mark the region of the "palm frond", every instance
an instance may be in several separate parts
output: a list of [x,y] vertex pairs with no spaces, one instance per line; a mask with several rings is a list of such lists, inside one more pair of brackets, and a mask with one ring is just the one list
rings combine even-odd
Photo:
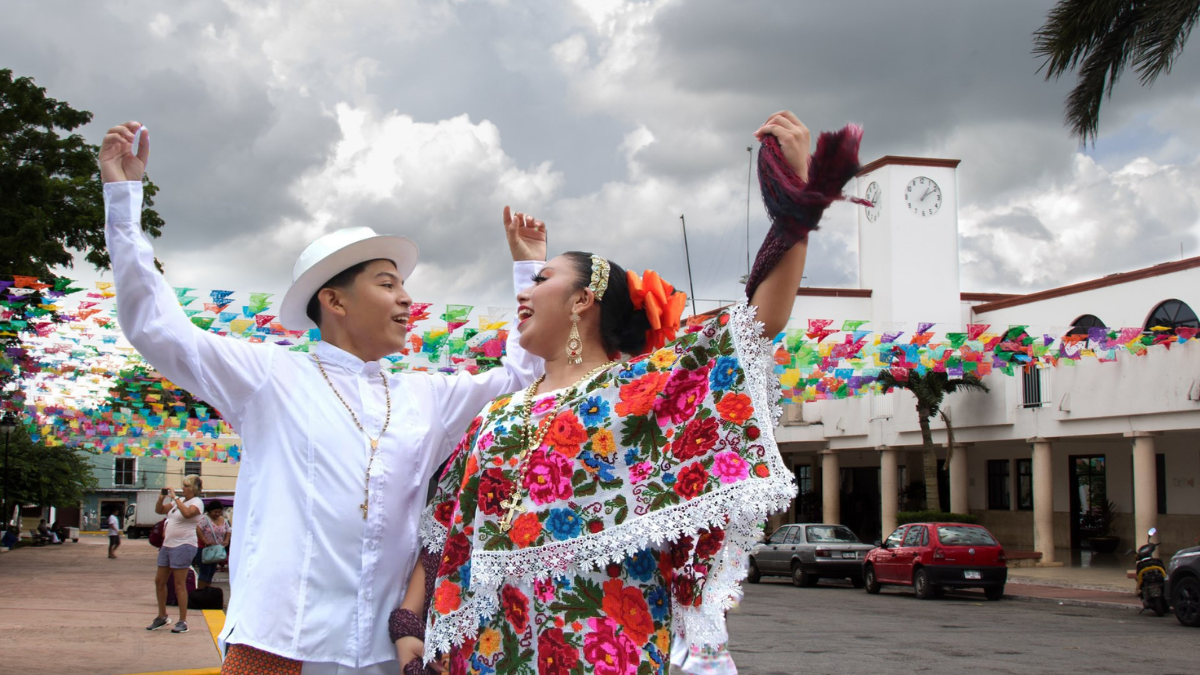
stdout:
[[1148,0],[1143,25],[1140,31],[1133,64],[1143,86],[1151,84],[1161,75],[1169,73],[1174,62],[1181,55],[1185,44],[1200,15],[1200,0]]

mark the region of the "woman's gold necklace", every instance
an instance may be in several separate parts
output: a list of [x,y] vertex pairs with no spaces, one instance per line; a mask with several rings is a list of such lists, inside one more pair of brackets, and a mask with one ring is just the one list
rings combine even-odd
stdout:
[[[525,390],[522,406],[523,428],[522,440],[524,448],[518,458],[518,475],[512,496],[507,500],[502,501],[500,505],[506,511],[499,524],[501,532],[506,532],[511,528],[513,519],[517,512],[526,512],[526,507],[522,504],[525,490],[523,484],[529,456],[533,450],[540,448],[550,428],[550,424],[540,424],[531,442],[533,399],[546,376],[544,374]],[[620,362],[610,361],[594,369],[575,382],[571,387],[555,397],[552,409],[545,419],[552,420],[559,411],[562,403],[574,397],[579,387],[601,372]]]
[[325,370],[319,356],[312,354],[323,377],[335,395],[349,413],[354,423],[359,430],[368,440],[371,448],[366,473],[364,495],[364,500],[360,507],[365,521],[368,515],[368,507],[370,492],[370,478],[372,466],[377,453],[378,445],[386,431],[390,422],[391,413],[390,392],[386,374],[381,371],[380,375],[384,385],[386,405],[386,416],[378,437],[373,439],[366,432],[352,408],[348,405],[332,382]]

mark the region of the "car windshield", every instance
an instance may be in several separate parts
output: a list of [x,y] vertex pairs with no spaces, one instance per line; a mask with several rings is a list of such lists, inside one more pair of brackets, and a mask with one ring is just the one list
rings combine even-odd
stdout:
[[809,526],[807,529],[807,539],[808,543],[861,543],[851,530],[842,526]]
[[997,545],[996,541],[987,530],[981,527],[959,526],[939,526],[937,530],[939,539],[942,545],[953,546],[979,545],[992,546]]

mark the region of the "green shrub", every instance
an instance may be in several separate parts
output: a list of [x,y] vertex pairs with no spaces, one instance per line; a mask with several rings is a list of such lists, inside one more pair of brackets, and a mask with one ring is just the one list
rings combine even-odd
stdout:
[[917,511],[899,512],[897,515],[897,526],[915,522],[943,522],[973,524],[978,524],[979,520],[977,516],[969,514],[960,514],[937,511],[928,510],[924,511]]

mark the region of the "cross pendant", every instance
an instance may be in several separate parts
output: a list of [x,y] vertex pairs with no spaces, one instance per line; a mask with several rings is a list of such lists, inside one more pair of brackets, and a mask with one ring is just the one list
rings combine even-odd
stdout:
[[507,510],[500,523],[500,531],[507,532],[511,527],[513,517],[518,511],[523,512],[526,510],[522,503],[521,495],[515,494],[508,500],[502,501],[500,505]]
[[370,444],[372,451],[376,451],[378,447],[379,441],[378,439],[372,439],[371,441],[370,439]]
[[365,499],[364,502],[360,505],[360,509],[363,515],[363,519],[366,520],[368,516],[368,504]]

